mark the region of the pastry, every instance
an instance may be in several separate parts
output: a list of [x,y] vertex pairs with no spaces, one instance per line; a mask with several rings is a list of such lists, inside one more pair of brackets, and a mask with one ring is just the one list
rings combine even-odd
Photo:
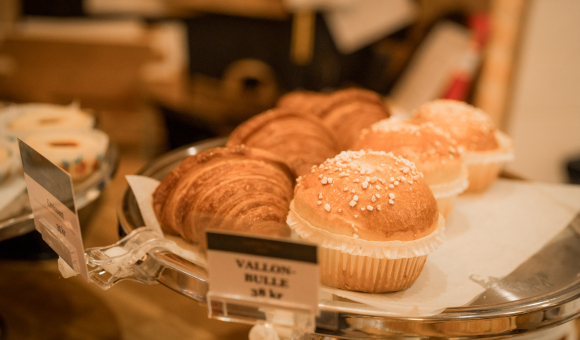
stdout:
[[338,105],[329,110],[322,115],[322,121],[335,135],[341,151],[347,150],[351,149],[352,145],[358,138],[362,130],[376,122],[389,117],[389,111],[384,107],[371,102],[355,100]]
[[1,129],[4,134],[15,139],[15,137],[23,138],[31,133],[42,131],[48,131],[78,129],[92,129],[95,122],[94,116],[72,105],[68,106],[64,106],[48,104],[35,104],[15,104],[2,109],[0,112]]
[[437,201],[440,213],[447,218],[453,207],[456,197],[468,187],[467,172],[461,156],[457,150],[457,143],[451,138],[449,134],[429,123],[418,125],[403,120],[396,121],[385,119],[372,125],[369,129],[365,129],[358,140],[353,145],[354,150],[364,149],[369,150],[391,152],[413,162],[417,168],[424,176],[424,180],[430,187]]
[[328,93],[319,92],[303,90],[298,90],[289,92],[280,97],[276,105],[279,108],[283,108],[298,112],[300,113],[317,115],[319,112],[318,107],[328,99],[329,95]]
[[495,180],[498,176],[504,163],[513,160],[513,144],[510,138],[496,129],[490,118],[485,112],[466,103],[452,100],[436,100],[422,105],[412,114],[411,121],[417,124],[430,122],[450,134],[453,139],[457,142],[458,148],[463,157],[468,169],[469,181],[468,191],[481,191],[487,189]]
[[273,236],[289,236],[288,226],[284,222],[293,193],[294,175],[288,166],[277,156],[263,150],[241,146],[210,149],[188,157],[163,178],[153,195],[153,206],[157,217],[163,230],[168,233],[181,235],[183,239],[206,248],[205,229],[213,229],[252,233]]
[[86,178],[92,173],[98,169],[108,147],[109,141],[108,135],[99,130],[91,130],[83,131],[68,130],[64,131],[36,132],[24,137],[24,142],[30,146],[48,159],[68,172],[74,181],[80,181]]
[[319,116],[324,116],[333,109],[339,106],[352,102],[364,102],[385,108],[385,102],[379,94],[373,91],[361,88],[351,87],[332,92],[327,98],[318,105],[314,113]]
[[372,151],[349,151],[344,152],[312,169],[310,173],[298,178],[287,221],[301,238],[319,245],[319,263],[322,283],[337,288],[374,293],[402,290],[410,287],[420,274],[429,253],[436,249],[443,240],[444,219],[440,214],[433,194],[412,162],[391,153]]
[[317,117],[301,114],[289,109],[276,108],[253,117],[240,125],[231,133],[226,146],[231,146],[243,144],[247,146],[267,150],[285,159],[295,171],[298,176],[309,172],[312,165],[319,164],[328,158],[333,157],[339,152],[334,136],[322,123]]

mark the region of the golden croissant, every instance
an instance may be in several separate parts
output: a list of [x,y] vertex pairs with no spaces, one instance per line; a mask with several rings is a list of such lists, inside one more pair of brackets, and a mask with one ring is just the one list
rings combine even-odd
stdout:
[[246,232],[276,236],[289,236],[289,230],[285,222],[293,194],[294,174],[286,164],[276,156],[263,150],[237,146],[210,149],[189,157],[165,176],[153,194],[153,204],[155,212],[163,230],[168,233],[181,235],[184,239],[194,243],[199,243],[203,248],[206,244],[205,229],[213,229]]

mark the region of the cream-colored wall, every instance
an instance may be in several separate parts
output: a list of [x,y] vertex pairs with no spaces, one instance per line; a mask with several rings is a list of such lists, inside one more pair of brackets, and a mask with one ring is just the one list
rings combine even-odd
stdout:
[[530,179],[551,182],[568,182],[564,162],[570,157],[580,157],[580,0],[532,0],[530,4],[522,39],[520,56],[516,66],[513,95],[507,114],[506,130],[514,139],[516,146],[516,160],[507,166],[507,170]]

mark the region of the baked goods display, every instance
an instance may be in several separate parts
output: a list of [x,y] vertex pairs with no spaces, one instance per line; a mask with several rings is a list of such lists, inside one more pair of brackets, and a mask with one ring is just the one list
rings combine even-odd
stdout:
[[429,254],[441,244],[444,219],[440,216],[435,198],[413,163],[400,156],[378,151],[347,151],[311,169],[311,173],[298,178],[287,222],[301,238],[319,245],[319,263],[322,282],[332,287],[365,292],[378,293],[402,290],[411,286],[419,275]]
[[436,100],[424,104],[412,114],[411,122],[418,124],[430,122],[449,133],[456,142],[467,166],[469,177],[469,184],[468,191],[481,191],[487,189],[495,180],[498,176],[504,163],[513,159],[513,145],[511,139],[495,128],[489,116],[481,110],[463,102],[451,100]]
[[27,144],[51,161],[69,173],[74,181],[81,181],[98,169],[108,147],[109,141],[108,135],[99,130],[94,129],[85,131],[69,130],[32,133],[23,139]]
[[284,158],[295,171],[298,176],[309,172],[312,165],[321,163],[326,159],[335,156],[339,151],[334,135],[324,126],[321,120],[314,116],[301,114],[293,110],[281,108],[276,108],[255,116],[238,126],[230,135],[226,146],[244,145],[269,151]]
[[450,215],[456,198],[473,181],[472,190],[488,187],[498,175],[499,165],[512,154],[509,139],[493,128],[484,113],[464,103],[442,100],[428,103],[418,109],[410,121],[392,117],[381,96],[369,90],[351,88],[330,93],[299,91],[288,93],[279,100],[277,107],[257,115],[238,126],[231,134],[225,148],[214,148],[189,157],[165,177],[153,195],[154,209],[164,232],[181,235],[187,241],[205,246],[205,229],[212,228],[280,236],[288,235],[291,227],[294,236],[318,245],[321,282],[335,288],[372,293],[394,292],[409,288],[419,276],[427,258],[444,240],[445,219]]
[[354,150],[369,150],[391,152],[396,155],[400,155],[414,163],[424,176],[424,180],[430,187],[437,201],[440,213],[446,218],[449,216],[457,196],[466,189],[468,184],[467,173],[461,154],[457,151],[457,144],[449,134],[429,123],[416,125],[406,121],[385,119],[372,125],[369,129],[365,129],[358,140],[353,145]]
[[288,236],[290,231],[285,221],[292,195],[295,175],[284,161],[275,155],[264,150],[242,146],[210,149],[187,158],[163,178],[153,195],[153,207],[162,228],[167,233],[180,235],[189,242],[205,247],[205,229],[215,229],[275,236]]

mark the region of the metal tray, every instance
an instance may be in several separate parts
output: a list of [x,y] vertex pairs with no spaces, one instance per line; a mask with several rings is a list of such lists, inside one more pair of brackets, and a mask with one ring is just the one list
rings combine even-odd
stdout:
[[[563,324],[580,314],[580,215],[578,215],[567,228],[540,251],[503,279],[490,287],[468,306],[447,309],[437,315],[425,317],[392,317],[378,309],[359,303],[342,300],[338,301],[324,300],[320,302],[321,315],[317,319],[317,329],[311,337],[329,336],[343,338],[421,338],[430,337],[485,338],[519,335]],[[206,303],[205,295],[208,289],[207,273],[205,269],[169,252],[158,251],[152,257],[159,269],[156,275],[157,281],[176,291],[201,303]],[[160,179],[188,156],[210,148],[225,145],[226,138],[205,141],[167,153],[144,167],[138,174]],[[132,191],[127,186],[117,207],[117,213],[121,231],[127,234],[144,224]]]
[[[83,226],[83,216],[89,216],[89,210],[99,197],[112,178],[117,168],[119,156],[117,148],[113,143],[109,143],[108,148],[98,170],[79,183],[74,183],[75,197],[75,203],[81,224]],[[3,212],[4,216],[0,217],[0,241],[7,240],[19,236],[25,235],[35,229],[33,220],[33,216],[26,192],[22,192],[4,211],[9,210],[9,212]]]

